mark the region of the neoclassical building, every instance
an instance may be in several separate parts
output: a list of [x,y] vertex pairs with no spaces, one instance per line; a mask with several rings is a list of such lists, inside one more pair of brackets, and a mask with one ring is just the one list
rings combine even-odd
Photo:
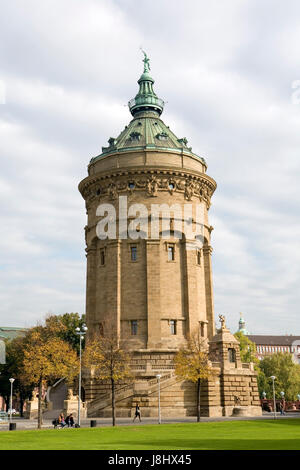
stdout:
[[[101,154],[91,159],[88,168],[88,175],[78,186],[86,204],[88,219],[85,231],[87,261],[86,318],[89,332],[105,334],[106,328],[113,328],[115,333],[133,354],[132,367],[135,378],[134,382],[120,388],[117,397],[118,415],[130,415],[137,401],[142,407],[144,415],[157,415],[157,374],[161,375],[161,404],[165,413],[176,415],[192,415],[196,412],[194,384],[179,381],[174,372],[173,358],[178,348],[186,343],[187,336],[195,331],[209,342],[212,362],[217,372],[215,381],[204,384],[202,388],[203,413],[207,415],[231,414],[237,394],[250,414],[259,414],[260,410],[257,393],[256,376],[250,365],[241,364],[238,343],[223,323],[216,335],[214,314],[211,255],[211,227],[208,220],[208,213],[216,183],[207,173],[206,160],[192,151],[185,136],[178,138],[160,118],[165,104],[154,92],[148,57],[144,54],[144,70],[138,81],[139,87],[138,94],[128,103],[132,118],[118,137],[110,137]],[[88,416],[102,416],[110,413],[110,395],[106,386],[87,375],[85,381]],[[115,222],[115,236],[103,238],[99,223],[110,214],[104,211],[105,207],[113,207]],[[134,236],[129,236],[133,227]]]

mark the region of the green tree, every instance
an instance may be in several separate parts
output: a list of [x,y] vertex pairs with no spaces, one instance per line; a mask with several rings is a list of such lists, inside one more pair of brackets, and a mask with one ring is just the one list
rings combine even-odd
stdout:
[[240,351],[241,361],[245,363],[249,363],[251,362],[255,364],[256,366],[259,364],[259,360],[256,356],[256,346],[254,342],[253,342],[246,336],[241,332],[236,332],[234,335],[237,340],[239,341],[240,345]]
[[[23,372],[24,363],[23,363],[25,351],[31,348],[32,342],[35,334],[39,335],[41,341],[45,343],[58,339],[65,343],[75,351],[78,356],[79,352],[79,335],[76,334],[76,327],[82,327],[85,322],[85,315],[81,316],[77,313],[66,313],[62,315],[52,315],[47,317],[45,321],[45,325],[40,324],[28,330],[24,337],[18,337],[10,341],[6,341],[6,364],[0,366],[0,393],[3,397],[6,403],[6,409],[9,405],[10,393],[10,388],[9,377],[15,378],[14,387],[14,395],[18,395],[20,402],[20,414],[23,415],[23,406],[25,399],[30,398],[32,394],[32,391],[36,384],[35,380],[31,384],[28,377]],[[56,374],[50,374],[47,379],[47,383],[50,384],[58,378],[64,377],[62,367],[61,371],[57,370]]]
[[21,416],[23,416],[23,407],[26,398],[31,398],[32,391],[32,387],[24,383],[21,379],[22,367],[25,345],[24,337],[18,337],[6,342],[6,364],[3,365],[1,369],[0,382],[0,393],[4,398],[6,403],[6,407],[8,410],[10,394],[10,387],[9,378],[15,378],[15,381],[13,385],[13,394],[18,396],[20,405],[19,410]]
[[209,360],[207,343],[200,337],[198,331],[189,336],[186,346],[179,349],[174,359],[175,365],[175,371],[176,375],[184,380],[187,380],[197,384],[197,422],[200,422],[201,408],[201,385],[204,380],[207,380],[213,377],[214,373]]
[[[49,334],[60,338],[70,344],[72,348],[76,350],[79,355],[79,335],[75,333],[78,326],[81,330],[85,322],[85,315],[80,316],[78,313],[66,313],[62,315],[51,315],[46,318],[45,323],[45,327],[49,330]],[[84,338],[82,342],[82,346],[84,349]]]
[[131,380],[132,377],[130,369],[130,355],[122,346],[119,341],[117,336],[112,331],[103,336],[95,336],[89,340],[87,342],[83,356],[83,363],[85,367],[92,367],[93,371],[93,378],[110,382],[112,397],[112,423],[115,427],[116,419],[115,394],[116,389],[116,385],[125,380]]
[[44,384],[58,377],[64,377],[71,382],[78,373],[79,367],[78,358],[76,352],[68,343],[57,337],[49,336],[49,332],[46,328],[38,327],[31,330],[26,337],[26,349],[23,350],[24,355],[22,364],[23,370],[21,375],[21,379],[24,383],[31,384],[35,384],[39,388],[38,399],[38,428],[41,428],[42,420],[42,388]]
[[275,384],[275,392],[276,398],[280,398],[280,392],[284,390],[286,400],[291,401],[296,399],[299,392],[300,394],[300,365],[293,362],[291,354],[287,353],[277,353],[267,357],[260,361],[259,366],[260,371],[258,383],[259,383],[259,390],[261,394],[264,390],[267,394],[267,396],[271,398],[273,394],[272,387],[272,380],[270,380],[270,376],[274,375],[276,377]]

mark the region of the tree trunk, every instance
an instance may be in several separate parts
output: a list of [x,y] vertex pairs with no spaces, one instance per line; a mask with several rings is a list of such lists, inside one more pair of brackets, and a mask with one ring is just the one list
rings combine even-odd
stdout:
[[113,378],[111,378],[112,397],[112,423],[114,427],[115,425],[116,418],[115,405],[115,383]]
[[8,412],[10,405],[10,398],[8,397],[3,398],[5,399],[6,412]]
[[198,377],[197,386],[197,422],[200,422],[201,408],[201,382],[199,378]]
[[38,385],[39,387],[38,405],[38,429],[41,429],[42,421],[42,380],[41,378]]
[[20,417],[23,417],[24,400],[23,396],[20,392],[20,405],[19,407]]

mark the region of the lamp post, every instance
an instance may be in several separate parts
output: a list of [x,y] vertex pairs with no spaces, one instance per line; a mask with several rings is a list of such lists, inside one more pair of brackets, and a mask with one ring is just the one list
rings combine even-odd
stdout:
[[272,379],[273,392],[273,396],[274,410],[274,419],[276,419],[276,406],[275,393],[275,389],[274,382],[276,378],[275,376],[271,376],[270,378]]
[[13,389],[13,383],[15,380],[14,378],[10,378],[9,380],[11,385],[10,403],[10,424],[12,420],[12,405]]
[[159,374],[157,374],[156,377],[158,380],[158,424],[161,424],[161,415],[160,398],[160,381],[161,375]]
[[79,428],[80,426],[80,416],[81,396],[81,364],[82,340],[88,329],[86,326],[87,325],[83,325],[81,330],[78,326],[76,329],[76,334],[80,335],[79,336],[80,342],[80,363],[79,378],[79,382],[78,401],[78,413],[77,424]]

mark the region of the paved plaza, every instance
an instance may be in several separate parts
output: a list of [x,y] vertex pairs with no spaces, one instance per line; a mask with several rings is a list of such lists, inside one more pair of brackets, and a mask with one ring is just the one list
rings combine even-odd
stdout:
[[[273,413],[263,413],[263,415],[259,417],[219,417],[215,418],[205,417],[201,417],[201,422],[215,422],[228,421],[251,420],[265,420],[274,419]],[[133,424],[132,418],[117,418],[116,422],[117,426],[158,424],[158,418],[142,418],[141,424],[137,419]],[[37,419],[31,419],[33,420],[18,418],[13,418],[12,421],[16,423],[17,430],[26,430],[37,429]],[[112,426],[112,418],[89,418],[87,419],[81,419],[81,427],[85,428],[90,427],[92,419],[97,421],[97,427]],[[196,422],[196,417],[166,418],[162,417],[162,424],[175,423],[189,423]],[[277,412],[276,419],[284,420],[292,418],[299,418],[299,425],[300,423],[300,413],[294,413],[290,412],[282,416]],[[49,429],[53,428],[52,420],[44,420],[42,427],[44,429]],[[8,423],[0,423],[0,431],[7,431],[9,426]]]

